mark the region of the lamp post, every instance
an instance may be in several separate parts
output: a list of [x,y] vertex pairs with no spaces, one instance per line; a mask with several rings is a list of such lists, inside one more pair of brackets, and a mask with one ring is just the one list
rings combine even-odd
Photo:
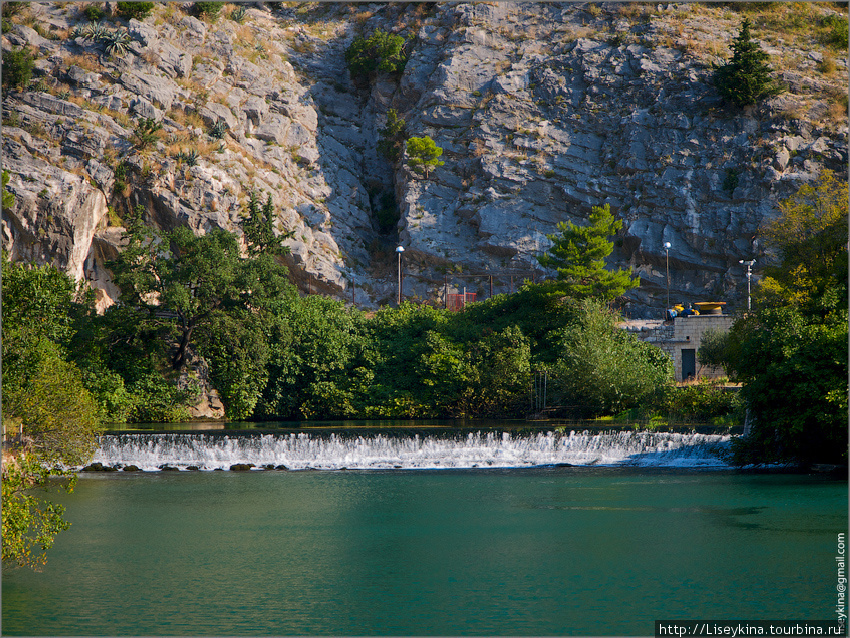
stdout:
[[752,267],[755,262],[754,258],[753,260],[739,260],[739,263],[746,266],[747,270],[746,276],[747,274],[748,304],[748,312],[751,311],[751,285]]
[[402,279],[401,260],[402,254],[404,250],[403,246],[399,246],[396,248],[396,252],[398,255],[398,304],[400,307],[402,296]]
[[[663,245],[665,249],[666,255],[666,267],[667,289],[667,305],[666,309],[670,309],[670,287],[669,264],[669,250],[672,246],[670,242],[665,242]],[[666,311],[665,314],[666,317]]]

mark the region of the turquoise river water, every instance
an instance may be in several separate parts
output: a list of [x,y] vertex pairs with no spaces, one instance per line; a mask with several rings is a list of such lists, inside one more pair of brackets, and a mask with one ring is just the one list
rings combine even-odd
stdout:
[[837,537],[847,526],[847,482],[822,476],[742,473],[727,469],[616,466],[566,467],[227,472],[223,471],[82,474],[74,494],[59,496],[73,527],[59,535],[42,573],[18,570],[3,573],[2,633],[13,635],[652,635],[654,619],[835,619]]

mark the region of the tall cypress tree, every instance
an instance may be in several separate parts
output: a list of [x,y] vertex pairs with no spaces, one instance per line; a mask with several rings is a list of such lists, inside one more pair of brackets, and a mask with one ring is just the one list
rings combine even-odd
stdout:
[[714,68],[714,83],[721,95],[739,107],[754,104],[764,98],[779,92],[780,86],[770,78],[771,68],[768,63],[769,55],[751,37],[750,31],[751,23],[746,17],[741,26],[741,30],[731,46],[733,56],[726,64]]

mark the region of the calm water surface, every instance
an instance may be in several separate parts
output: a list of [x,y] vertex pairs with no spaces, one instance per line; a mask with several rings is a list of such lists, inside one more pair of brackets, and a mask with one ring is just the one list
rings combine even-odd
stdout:
[[81,476],[74,494],[61,498],[73,527],[60,535],[41,574],[18,570],[3,574],[3,635],[471,635],[651,635],[654,619],[834,619],[837,533],[847,529],[847,483],[814,476],[758,475],[718,471],[639,470],[616,468],[561,468],[499,471],[224,472]]

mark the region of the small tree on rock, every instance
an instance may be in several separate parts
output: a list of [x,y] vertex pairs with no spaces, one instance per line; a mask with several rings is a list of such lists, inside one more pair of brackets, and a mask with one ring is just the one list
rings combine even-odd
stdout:
[[555,287],[559,293],[575,298],[594,298],[611,301],[626,291],[639,285],[638,280],[632,278],[629,269],[613,271],[606,270],[604,260],[613,251],[613,243],[607,238],[622,228],[622,222],[614,218],[607,203],[604,207],[593,206],[588,226],[578,226],[570,222],[559,222],[557,228],[560,234],[546,235],[554,244],[548,252],[536,258],[543,267],[556,269],[558,274]]
[[443,149],[437,146],[433,139],[427,136],[423,137],[412,137],[407,140],[406,148],[407,160],[413,170],[418,173],[423,174],[427,178],[431,169],[445,164],[438,158],[442,155]]
[[389,160],[394,162],[398,159],[404,138],[406,129],[405,119],[399,118],[395,109],[388,109],[386,126],[379,131],[380,139],[377,145],[377,150]]
[[725,64],[715,67],[714,76],[714,83],[721,95],[739,107],[750,105],[779,92],[781,87],[770,78],[772,70],[768,62],[769,56],[751,37],[750,31],[751,23],[746,17],[741,26],[741,30],[731,46],[733,54],[731,59]]

